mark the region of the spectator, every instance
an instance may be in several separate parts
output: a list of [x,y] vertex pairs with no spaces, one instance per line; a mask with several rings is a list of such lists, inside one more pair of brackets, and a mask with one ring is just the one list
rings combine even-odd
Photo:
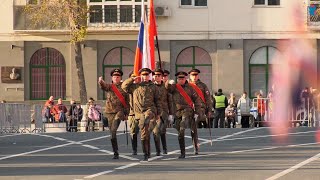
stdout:
[[230,93],[230,96],[228,100],[228,105],[226,109],[227,125],[228,128],[231,128],[231,123],[233,124],[232,127],[235,128],[236,126],[236,122],[237,106],[236,98],[234,94],[235,93]]
[[44,120],[44,122],[54,122],[53,112],[54,102],[54,97],[52,96],[51,95],[47,101],[46,101],[42,112]]
[[250,111],[250,107],[251,105],[250,100],[247,96],[247,92],[244,92],[240,99],[239,100],[237,106],[238,109],[240,109],[241,117],[241,122],[242,128],[249,128],[249,123]]
[[66,116],[67,110],[66,106],[62,103],[62,99],[60,98],[59,97],[58,102],[53,108],[52,111],[54,115],[56,123],[57,122],[66,122]]
[[255,127],[263,127],[263,123],[266,110],[265,101],[266,100],[262,99],[262,96],[259,92],[257,95],[257,109],[258,109],[257,122],[255,122]]
[[89,100],[87,106],[87,113],[88,111],[87,116],[88,116],[87,120],[87,124],[86,131],[90,131],[89,130],[90,123],[92,125],[91,127],[91,131],[94,131],[95,123],[95,121],[99,121],[100,119],[100,115],[101,107],[98,105],[96,105],[93,98],[89,98]]
[[68,131],[70,132],[73,131],[77,132],[77,125],[78,121],[81,121],[82,117],[82,110],[81,106],[76,104],[75,100],[71,100],[70,103],[71,104],[70,108],[68,112],[69,119],[69,123],[67,130]]
[[219,89],[217,95],[214,97],[213,102],[213,107],[215,110],[214,128],[218,128],[218,123],[220,123],[220,128],[224,128],[225,126],[225,110],[228,105],[228,101],[224,94],[222,93],[222,89]]

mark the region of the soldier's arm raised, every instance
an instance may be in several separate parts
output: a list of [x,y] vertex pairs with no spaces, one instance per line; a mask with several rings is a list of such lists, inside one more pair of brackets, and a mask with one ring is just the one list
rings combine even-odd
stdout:
[[136,84],[133,84],[134,80],[133,78],[129,78],[127,79],[122,83],[121,88],[127,93],[132,93],[134,89],[134,85]]
[[98,83],[100,88],[106,91],[110,90],[111,86],[111,84],[104,83],[106,82],[101,78],[103,77],[99,77]]

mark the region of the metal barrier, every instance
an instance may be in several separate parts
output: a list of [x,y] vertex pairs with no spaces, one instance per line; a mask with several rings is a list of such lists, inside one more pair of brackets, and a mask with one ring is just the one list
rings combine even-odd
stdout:
[[[320,122],[320,118],[318,117],[319,113],[319,107],[320,103],[318,102],[314,103],[307,99],[307,102],[303,100],[302,100],[300,105],[296,107],[288,107],[287,111],[288,113],[288,117],[289,117],[288,121],[291,122],[292,127],[302,126],[315,127],[319,127]],[[274,115],[272,112],[273,105],[271,100],[268,98],[256,98],[252,99],[252,109],[251,114],[256,117],[254,123],[258,123],[260,121],[257,121],[257,117],[260,111],[260,114],[264,120],[264,122],[270,122],[270,117]],[[318,105],[315,104],[317,103]]]
[[[75,130],[75,131],[79,130],[83,132],[88,130],[87,125],[87,117],[86,113],[87,105],[82,105],[83,111],[83,115],[81,119],[77,119],[73,116],[68,113],[71,105],[64,105],[68,111],[64,113],[64,120],[59,122],[53,116],[52,119],[53,121],[49,122],[47,117],[45,119],[44,112],[44,106],[38,104],[34,105],[22,104],[2,103],[4,104],[0,104],[0,133],[31,133],[54,132],[65,132],[70,129]],[[96,121],[93,129],[99,131],[104,130],[103,123],[103,119],[104,117],[101,109],[102,116],[100,116],[100,121]]]
[[31,116],[30,105],[22,104],[10,104],[4,103],[6,104],[0,104],[0,133],[28,133],[32,131],[31,122]]

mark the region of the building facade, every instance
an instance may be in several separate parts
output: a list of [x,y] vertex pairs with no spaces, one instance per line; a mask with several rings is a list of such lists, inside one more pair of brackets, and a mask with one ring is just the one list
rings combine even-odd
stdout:
[[[319,58],[318,27],[320,19],[317,14],[318,2],[305,0],[243,0],[239,1],[229,0],[154,0],[157,19],[160,53],[163,67],[171,72],[171,78],[174,79],[175,72],[182,70],[188,71],[192,68],[197,68],[201,70],[201,78],[214,93],[220,87],[227,93],[233,92],[239,95],[244,91],[249,92],[251,96],[260,89],[265,92],[269,91],[268,79],[272,65],[276,66],[277,62],[272,61],[274,54],[279,51],[277,47],[279,42],[295,37],[296,33],[293,27],[291,8],[293,4],[298,3],[305,13],[305,21],[310,31],[308,31],[314,46],[313,56],[319,73],[320,67]],[[18,101],[41,100],[46,99],[51,95],[65,99],[79,99],[79,88],[74,59],[75,57],[68,30],[64,29],[48,29],[44,27],[32,27],[21,10],[27,3],[38,4],[37,0],[4,0],[0,6],[2,16],[7,18],[1,22],[0,37],[1,67],[0,98],[10,101]],[[98,76],[103,76],[105,80],[110,82],[110,71],[114,68],[120,68],[125,72],[124,79],[132,69],[133,71],[134,55],[137,42],[141,12],[141,0],[87,0],[90,10],[88,21],[88,35],[82,46],[83,62],[88,96],[100,100],[104,99],[104,95],[97,85]],[[10,79],[9,74],[16,70],[21,76],[17,79]],[[145,2],[146,7],[149,2]]]

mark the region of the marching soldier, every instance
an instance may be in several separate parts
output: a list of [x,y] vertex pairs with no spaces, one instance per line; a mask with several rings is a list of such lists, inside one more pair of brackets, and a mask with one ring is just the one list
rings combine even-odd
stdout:
[[[159,89],[160,96],[161,98],[162,112],[160,113],[160,117],[161,121],[158,123],[156,128],[159,129],[160,133],[161,140],[163,149],[163,154],[167,154],[166,132],[166,129],[168,124],[169,110],[169,106],[168,91],[165,87],[165,85],[163,81],[163,76],[164,72],[160,69],[156,69],[153,73],[154,80],[154,84],[156,84]],[[155,139],[157,152],[158,152],[157,145],[158,147],[157,143],[156,138]],[[159,143],[159,156],[160,154],[160,141]]]
[[105,109],[107,120],[108,118],[108,126],[111,133],[111,142],[114,154],[113,159],[119,159],[118,146],[116,134],[118,128],[120,124],[121,120],[126,120],[126,116],[128,115],[129,110],[128,97],[121,87],[121,81],[123,73],[120,69],[113,69],[110,74],[112,77],[112,84],[108,84],[101,78],[103,77],[99,77],[98,83],[101,89],[102,89],[107,92],[106,93],[106,109]]
[[[188,72],[189,74],[190,83],[189,84],[197,93],[201,100],[202,106],[206,108],[204,110],[207,117],[206,119],[204,115],[203,117],[202,115],[203,119],[199,119],[198,117],[199,122],[196,122],[198,126],[202,121],[205,125],[203,126],[205,127],[210,124],[209,120],[210,120],[212,108],[212,103],[209,89],[208,89],[207,85],[200,81],[199,76],[200,72],[201,71],[197,69],[193,69]],[[207,118],[207,122],[206,120]]]
[[139,121],[139,126],[141,134],[141,142],[144,155],[144,161],[148,161],[149,154],[150,150],[149,148],[150,140],[149,129],[149,125],[150,121],[155,119],[159,119],[159,113],[162,112],[160,100],[159,92],[157,88],[150,79],[149,75],[152,71],[148,68],[143,68],[139,70],[139,72],[141,78],[141,82],[136,84],[133,83],[137,77],[133,78],[129,78],[123,82],[122,87],[125,92],[133,94],[133,106],[135,115],[135,119]]
[[[137,155],[137,136],[139,132],[139,128],[138,123],[139,123],[135,118],[133,107],[133,95],[131,94],[127,94],[129,95],[130,109],[129,115],[128,117],[130,129],[131,138],[132,146],[132,151],[133,149],[132,155]],[[135,78],[135,79],[133,83],[138,83],[140,82],[140,78],[136,78],[134,77],[136,77],[132,71],[129,75],[129,78],[134,78]]]
[[195,118],[201,116],[201,101],[198,95],[192,87],[188,83],[186,80],[187,73],[182,71],[175,74],[177,78],[177,84],[171,84],[167,81],[165,85],[171,94],[172,93],[174,103],[176,106],[176,120],[175,124],[178,131],[178,139],[180,147],[181,153],[180,158],[185,158],[185,141],[184,137],[186,128],[191,128],[191,134],[195,152],[195,154],[198,154],[198,138],[196,127]]
[[[174,102],[173,104],[172,94],[168,92],[168,98],[169,110],[169,114],[170,114],[168,118],[168,123],[171,123],[168,125],[172,126],[174,121],[175,107]],[[168,81],[170,72],[168,70],[164,70],[163,73],[163,82],[166,83]],[[161,141],[164,141],[162,140],[163,136],[161,136]]]

